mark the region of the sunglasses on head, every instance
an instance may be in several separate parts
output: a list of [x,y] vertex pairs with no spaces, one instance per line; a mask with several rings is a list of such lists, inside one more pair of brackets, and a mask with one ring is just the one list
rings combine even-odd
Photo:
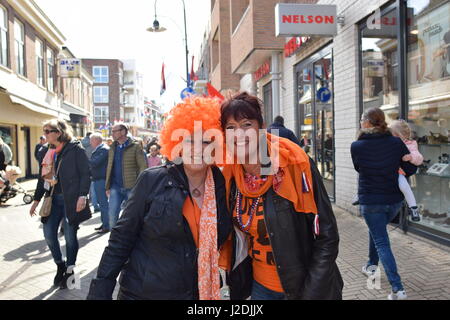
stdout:
[[46,129],[42,131],[46,134],[55,133],[60,132],[58,130],[54,129],[50,130]]

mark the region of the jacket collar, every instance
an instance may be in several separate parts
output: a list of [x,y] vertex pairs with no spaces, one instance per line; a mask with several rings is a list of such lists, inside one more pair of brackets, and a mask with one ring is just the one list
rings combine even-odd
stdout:
[[80,144],[80,142],[76,140],[72,140],[71,142],[67,143],[66,144],[62,150],[60,157],[61,155],[61,157],[65,155],[68,151],[72,149],[76,146]]
[[367,128],[361,129],[358,136],[358,140],[363,140],[378,139],[384,137],[392,136],[392,134],[389,130],[387,131],[383,131],[379,128],[377,127],[373,127],[371,128]]
[[[173,187],[179,187],[183,188],[187,190],[189,189],[189,185],[187,176],[185,172],[183,164],[176,164],[169,162],[166,166],[169,174],[169,178],[167,182],[168,186]],[[218,179],[216,175],[221,174],[219,168],[212,166],[212,171],[213,175],[216,191],[219,186],[225,185],[223,179]]]

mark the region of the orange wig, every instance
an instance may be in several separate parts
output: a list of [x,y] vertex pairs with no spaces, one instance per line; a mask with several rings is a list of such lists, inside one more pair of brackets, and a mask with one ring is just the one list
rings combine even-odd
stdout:
[[173,162],[172,150],[181,143],[183,138],[172,139],[172,133],[176,130],[183,129],[189,131],[190,135],[194,134],[194,121],[201,121],[203,131],[214,129],[221,131],[220,115],[221,115],[220,101],[218,99],[214,98],[194,96],[189,96],[170,110],[161,132],[160,137],[161,153]]

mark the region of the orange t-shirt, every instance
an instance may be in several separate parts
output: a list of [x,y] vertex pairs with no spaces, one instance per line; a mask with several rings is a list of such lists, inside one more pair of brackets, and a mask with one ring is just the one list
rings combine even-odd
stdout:
[[[271,245],[264,219],[264,198],[261,198],[249,229],[247,233],[249,240],[249,254],[252,258],[253,274],[253,278],[259,283],[270,290],[278,292],[284,292],[278,275]],[[248,198],[243,196],[241,207],[243,212],[242,218],[242,222],[244,225],[249,221],[251,205],[257,199]],[[233,222],[238,225],[236,214],[236,208],[233,209]]]
[[183,215],[186,219],[188,223],[194,239],[197,249],[199,246],[199,227],[201,212],[201,210],[194,199],[192,199],[188,196],[185,201],[182,209]]

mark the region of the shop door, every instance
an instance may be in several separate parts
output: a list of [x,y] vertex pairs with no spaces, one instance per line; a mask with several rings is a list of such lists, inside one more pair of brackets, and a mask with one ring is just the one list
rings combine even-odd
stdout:
[[333,101],[333,96],[332,65],[331,53],[313,63],[314,77],[314,92],[316,93],[314,98],[315,102],[314,106],[315,114],[315,157],[318,168],[322,175],[325,186],[330,197],[334,197],[334,136]]
[[324,184],[330,198],[334,200],[335,194],[335,182],[334,178],[335,174],[334,137],[334,105],[333,96],[332,53],[330,47],[319,52],[309,59],[296,66],[296,77],[298,90],[297,95],[298,100],[299,138],[302,147],[309,156],[315,161],[323,179]]
[[21,128],[21,131],[22,129],[24,136],[23,134],[24,139],[23,152],[25,159],[25,164],[26,168],[24,168],[25,170],[25,174],[26,178],[30,178],[32,174],[31,167],[31,145],[30,132],[30,128],[26,127]]
[[270,82],[263,87],[264,105],[264,119],[268,127],[272,122],[273,120],[272,109],[272,86],[271,82]]

